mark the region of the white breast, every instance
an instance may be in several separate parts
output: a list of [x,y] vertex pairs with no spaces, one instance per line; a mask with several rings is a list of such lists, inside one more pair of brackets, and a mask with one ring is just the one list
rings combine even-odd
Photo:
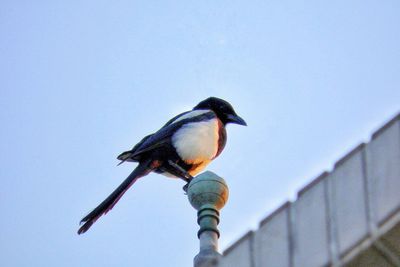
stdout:
[[216,118],[214,118],[207,121],[189,123],[183,126],[172,136],[172,142],[177,151],[178,155],[184,160],[189,163],[207,163],[213,159],[217,153],[218,149],[218,122]]

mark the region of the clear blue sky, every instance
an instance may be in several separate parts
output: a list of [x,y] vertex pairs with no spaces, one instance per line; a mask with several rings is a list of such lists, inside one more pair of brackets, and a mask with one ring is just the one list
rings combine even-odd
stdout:
[[249,127],[228,126],[228,145],[220,157],[207,168],[226,178],[230,187],[230,201],[222,212],[221,232],[221,249],[225,248],[285,200],[291,198],[298,189],[324,170],[329,170],[336,160],[361,141],[367,141],[371,132],[400,110],[400,1],[393,1],[129,1],[25,1],[3,0],[0,4],[0,163],[0,211],[0,266],[95,266],[188,267],[198,250],[196,215],[182,191],[183,182],[153,174],[139,181],[107,216],[101,218],[86,235],[76,235],[79,220],[113,190],[134,169],[134,163],[116,167],[116,156],[136,143],[143,136],[156,130],[172,116],[193,106],[208,96],[219,96],[231,102],[241,116],[247,120]]

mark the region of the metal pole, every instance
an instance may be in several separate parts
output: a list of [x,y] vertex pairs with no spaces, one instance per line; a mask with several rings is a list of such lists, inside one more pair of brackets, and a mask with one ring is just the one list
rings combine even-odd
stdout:
[[198,237],[200,241],[200,252],[194,257],[194,267],[209,267],[216,266],[217,261],[222,256],[218,252],[218,239],[220,234],[217,227],[219,222],[219,211],[224,206],[228,199],[229,191],[224,179],[209,171],[207,171],[195,177],[188,187],[188,199],[192,206],[197,210],[198,222],[200,229],[198,232]]

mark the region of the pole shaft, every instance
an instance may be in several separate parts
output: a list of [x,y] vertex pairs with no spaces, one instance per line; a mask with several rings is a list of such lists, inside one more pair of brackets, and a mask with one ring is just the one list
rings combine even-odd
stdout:
[[188,187],[188,197],[191,204],[197,211],[197,222],[200,227],[198,232],[198,236],[200,243],[200,250],[194,259],[194,267],[211,267],[216,266],[218,259],[222,256],[218,252],[218,241],[220,234],[218,228],[219,220],[219,211],[225,204],[228,198],[228,188],[225,182],[222,178],[211,172],[206,172],[192,179]]

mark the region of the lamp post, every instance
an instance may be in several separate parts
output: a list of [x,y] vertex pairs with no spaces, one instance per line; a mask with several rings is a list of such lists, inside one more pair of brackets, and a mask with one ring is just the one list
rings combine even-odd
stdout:
[[218,239],[220,235],[219,231],[217,227],[219,222],[219,210],[227,203],[229,191],[224,179],[209,171],[207,171],[195,177],[188,186],[188,198],[190,203],[197,211],[197,222],[201,228],[198,232],[198,237],[200,241],[200,250],[194,259],[194,267],[210,267],[215,266],[221,254],[218,253]]

